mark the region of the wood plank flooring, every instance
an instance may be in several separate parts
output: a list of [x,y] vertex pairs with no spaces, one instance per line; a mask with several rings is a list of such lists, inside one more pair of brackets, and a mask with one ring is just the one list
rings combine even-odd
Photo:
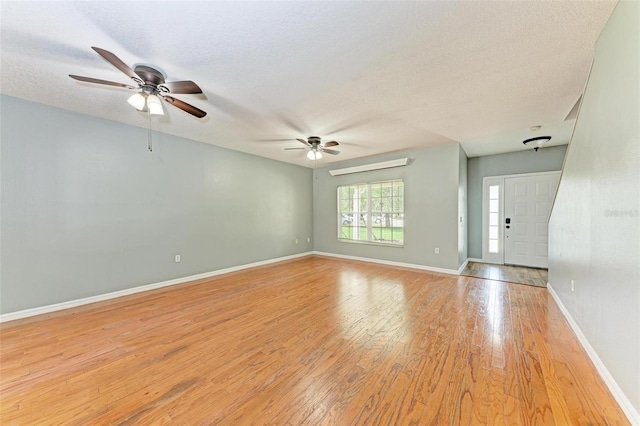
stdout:
[[478,278],[482,278],[536,286],[541,287],[546,287],[548,280],[548,269],[532,268],[509,265],[502,265],[474,262],[469,262],[460,275]]
[[319,257],[308,257],[126,297],[40,317],[3,323],[0,330],[0,422],[4,425],[58,424],[125,424],[420,425],[554,425],[624,425],[629,424],[595,370],[546,289],[466,277],[460,277]]

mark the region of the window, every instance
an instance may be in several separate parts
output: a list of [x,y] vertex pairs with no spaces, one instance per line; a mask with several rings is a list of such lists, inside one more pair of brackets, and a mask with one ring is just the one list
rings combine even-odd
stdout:
[[499,253],[499,201],[500,185],[491,185],[489,188],[489,239],[488,237],[489,245],[489,253]]
[[355,184],[338,187],[338,239],[344,241],[353,241],[403,246],[404,240],[404,185],[402,180],[395,180],[382,182]]

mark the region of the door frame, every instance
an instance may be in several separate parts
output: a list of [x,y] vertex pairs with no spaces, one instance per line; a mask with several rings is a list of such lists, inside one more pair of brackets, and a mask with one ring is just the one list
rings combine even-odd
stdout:
[[[504,264],[504,193],[505,179],[511,178],[530,177],[556,174],[561,176],[561,170],[556,171],[538,172],[529,173],[487,176],[483,177],[482,204],[482,261],[485,263]],[[488,209],[488,180],[499,182],[500,187],[499,206],[499,215],[498,222],[501,226],[499,228],[499,235],[500,253],[496,255],[488,253],[488,220],[489,218],[487,213]]]

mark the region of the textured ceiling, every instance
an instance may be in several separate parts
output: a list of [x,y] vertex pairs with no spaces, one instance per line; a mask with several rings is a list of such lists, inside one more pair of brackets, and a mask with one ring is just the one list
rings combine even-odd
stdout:
[[[128,90],[75,82],[68,73],[127,83],[131,81],[90,49],[94,45],[113,52],[128,65],[149,64],[161,68],[169,81],[192,80],[199,84],[205,95],[175,95],[210,113],[202,121],[167,105],[165,117],[152,117],[154,130],[309,167],[408,148],[427,147],[458,140],[470,156],[521,150],[523,138],[551,134],[553,144],[568,143],[574,120],[564,121],[581,94],[589,71],[595,41],[616,4],[608,1],[518,2],[27,2],[0,2],[1,93],[142,127],[147,125],[146,116],[127,105]],[[286,147],[302,146],[293,139],[313,135],[340,141],[340,156],[326,156],[315,164],[306,158],[303,151],[284,151]],[[533,125],[544,126],[536,134],[528,130]],[[146,140],[140,140],[140,149],[146,149]]]

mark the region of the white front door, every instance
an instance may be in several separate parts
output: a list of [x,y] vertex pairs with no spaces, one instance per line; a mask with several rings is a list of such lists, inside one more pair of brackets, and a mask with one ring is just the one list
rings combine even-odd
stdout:
[[521,265],[548,268],[548,222],[561,172],[547,172],[533,174],[487,177],[483,178],[483,261],[489,263]]
[[559,172],[516,177],[507,177],[504,181],[504,263],[509,264],[544,268],[548,268],[548,224],[551,211],[560,176]]

